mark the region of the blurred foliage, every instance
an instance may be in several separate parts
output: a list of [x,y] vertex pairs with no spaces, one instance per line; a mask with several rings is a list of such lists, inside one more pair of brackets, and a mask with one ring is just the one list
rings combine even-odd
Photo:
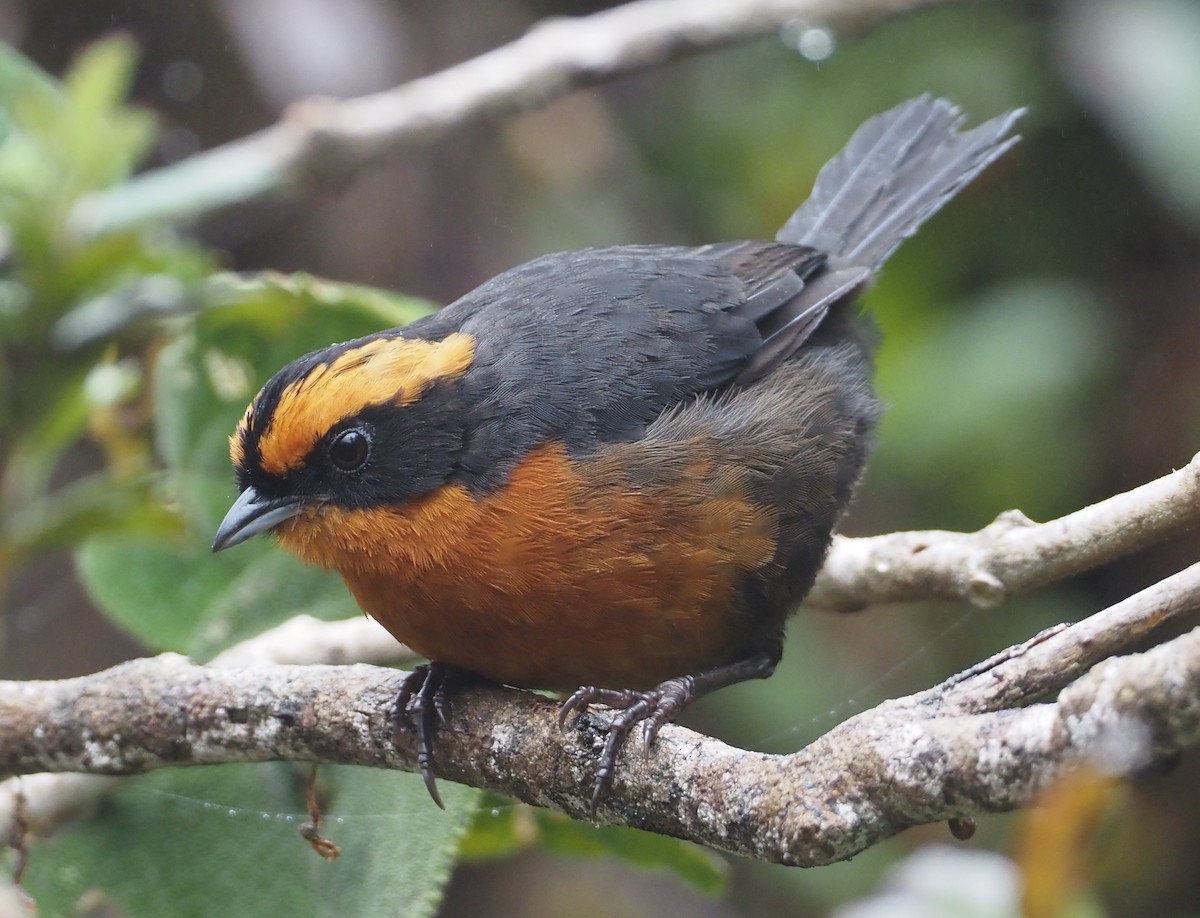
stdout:
[[[206,254],[161,232],[125,233],[83,242],[72,235],[67,219],[74,202],[86,192],[127,178],[154,138],[154,123],[150,114],[122,106],[132,72],[133,52],[128,42],[117,40],[94,46],[82,55],[60,85],[11,50],[0,47],[0,245],[7,270],[0,284],[0,582],[6,568],[31,552],[72,543],[90,531],[164,530],[171,522],[147,496],[148,446],[139,418],[144,367],[124,340],[66,333],[81,313],[181,309],[212,265]],[[101,471],[64,472],[58,460],[89,430],[111,460]]]
[[297,832],[305,819],[304,786],[307,770],[276,763],[165,770],[124,783],[87,820],[34,847],[24,885],[45,915],[202,916],[218,915],[365,916],[433,914],[455,858],[456,846],[473,813],[477,793],[458,784],[441,787],[447,811],[432,806],[420,777],[351,767],[322,767],[320,774],[324,811],[323,834],[341,848],[341,856],[329,863],[316,855]]
[[[5,130],[0,153],[0,217],[12,267],[3,285],[1,369],[4,375],[2,554],[10,563],[50,546],[78,546],[80,570],[90,590],[113,620],[151,649],[183,651],[202,658],[299,613],[344,618],[352,607],[338,581],[263,544],[213,559],[208,548],[232,494],[226,440],[251,397],[273,369],[305,350],[409,321],[429,310],[427,304],[363,288],[326,283],[304,276],[245,279],[213,273],[215,261],[199,248],[176,240],[163,226],[82,241],[70,231],[70,208],[82,193],[125,179],[155,134],[152,119],[121,104],[134,62],[131,44],[119,39],[90,47],[59,86],[10,49],[0,53],[0,94]],[[322,796],[335,827],[346,812],[360,816],[334,865],[319,860],[296,833],[304,811],[303,782],[289,766],[244,767],[161,772],[129,784],[103,802],[98,814],[37,849],[25,885],[47,915],[114,909],[125,915],[209,915],[235,901],[240,914],[429,914],[436,906],[478,795],[465,787],[445,788],[446,814],[431,805],[419,776],[330,767],[322,772]],[[59,463],[86,433],[101,446],[102,460],[66,484],[55,480]],[[382,812],[408,813],[405,821],[363,818]],[[193,807],[175,812],[177,801],[202,802],[200,819]]]
[[[849,530],[979,526],[1012,505],[1043,519],[1165,471],[1195,452],[1200,430],[1200,310],[1195,161],[1200,23],[1191,0],[1070,0],[1061,4],[971,4],[898,18],[868,36],[833,36],[834,54],[816,61],[770,41],[695,58],[581,94],[489,130],[458,133],[374,181],[369,175],[334,203],[315,195],[280,217],[250,210],[246,228],[209,227],[243,264],[296,265],[454,295],[508,264],[549,250],[620,242],[697,242],[769,235],[804,195],[812,175],[865,117],[919,92],[950,96],[975,120],[1025,105],[1024,142],[901,249],[866,300],[883,333],[879,387],[891,407]],[[262,188],[261,164],[196,158],[129,193],[122,181],[153,142],[153,120],[121,103],[133,70],[127,41],[87,50],[60,85],[12,51],[0,56],[0,572],[50,545],[77,545],[81,572],[108,615],[147,646],[207,655],[293,611],[336,616],[352,608],[339,585],[259,542],[212,559],[206,545],[231,493],[224,440],[250,394],[278,365],[312,347],[405,320],[422,307],[403,298],[301,276],[242,279],[214,274],[217,259],[161,223],[112,234],[103,228],[166,212],[172,219]],[[475,795],[454,787],[451,816],[435,811],[408,776],[326,771],[327,831],[345,852],[331,869],[293,835],[303,812],[302,781],[286,766],[162,774],[128,786],[78,828],[34,847],[28,882],[50,915],[86,900],[146,913],[199,914],[235,900],[246,914],[282,906],[295,913],[430,911],[463,830],[462,855],[486,860],[529,848],[617,857],[669,869],[711,892],[722,879],[706,852],[489,801],[470,822]],[[729,688],[689,711],[692,724],[738,744],[790,750],[880,698],[922,687],[1047,624],[1083,616],[1190,558],[1188,545],[1008,603],[1001,614],[928,606],[868,611],[852,617],[796,616],[781,670],[770,681]],[[1046,821],[983,818],[972,848],[1013,851],[1023,884],[1087,914],[1181,914],[1197,900],[1194,773],[1139,784],[1113,813],[1135,831],[1110,837],[1094,805],[1050,802]],[[749,914],[820,914],[864,895],[908,849],[946,841],[945,827],[927,827],[831,868],[802,872],[732,861],[728,907]],[[199,3],[144,22],[147,56],[206,60],[210,90],[186,112],[156,92],[143,71],[139,96],[222,140],[264,120],[237,49],[192,26]],[[462,5],[395,5],[421,32],[396,39],[429,70],[466,55],[448,36],[470,35],[480,51],[525,27],[530,11],[517,0],[464,16]],[[73,42],[58,0],[40,0],[28,17],[53,24],[30,38],[50,60]],[[497,914],[535,914],[538,884],[511,891]],[[967,891],[949,884],[906,890],[923,909]],[[605,888],[579,881],[578,900],[616,909]],[[966,885],[974,874],[940,861],[943,878]],[[101,28],[125,16],[96,1]],[[79,202],[103,190],[108,216]]]
[[[1092,885],[1100,852],[1107,848],[1111,860],[1119,856],[1117,816],[1128,817],[1125,788],[1119,783],[1087,766],[1057,782],[1044,793],[1037,807],[1022,815],[1014,842],[1014,854],[1023,878],[1021,913],[1026,918],[1100,918],[1105,912]],[[1137,737],[1127,737],[1126,742],[1137,743]]]
[[1194,226],[1200,227],[1200,172],[1195,165],[1200,142],[1200,6],[1190,0],[1100,0],[1093,9],[1076,11],[1066,40],[1076,85],[1096,103],[1165,204]]
[[591,857],[609,856],[621,859],[641,869],[668,869],[705,895],[716,895],[727,889],[728,867],[717,855],[697,845],[650,833],[618,826],[598,826],[573,820],[561,813],[518,805],[489,794],[484,796],[471,831],[464,839],[459,852],[464,860],[477,860],[511,856],[524,849],[536,846],[551,854]]

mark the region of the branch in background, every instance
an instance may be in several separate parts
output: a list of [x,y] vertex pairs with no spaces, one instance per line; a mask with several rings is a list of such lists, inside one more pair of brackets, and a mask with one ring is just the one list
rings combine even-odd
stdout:
[[[1094,655],[1097,634],[1141,635],[1148,608],[1160,624],[1200,605],[1200,564],[1090,619],[1017,647],[927,693],[890,702],[852,718],[795,755],[767,755],[740,750],[677,726],[667,726],[647,757],[634,748],[621,762],[615,789],[598,814],[602,822],[633,825],[755,858],[792,865],[818,865],[844,859],[909,826],[1019,807],[1074,768],[1089,766],[1116,775],[1132,774],[1200,740],[1200,628],[1142,654],[1109,659],[1069,683],[1054,702],[1010,708],[1056,692],[1074,661]],[[339,763],[414,770],[414,744],[393,745],[390,718],[401,673],[372,666],[253,666],[235,669],[197,666],[174,654],[130,662],[92,676],[46,683],[0,683],[0,774],[71,770],[126,775],[164,766],[279,760]],[[557,730],[557,705],[521,691],[478,685],[455,695],[450,717],[435,736],[438,775],[587,818],[592,771],[605,736],[605,719],[587,714],[573,730]]]
[[893,533],[869,538],[838,538],[804,605],[838,611],[854,611],[869,605],[901,601],[939,599],[964,600],[983,606],[995,605],[1011,593],[1052,583],[1133,553],[1200,524],[1200,459],[1197,455],[1183,469],[1048,523],[1036,524],[1018,511],[1006,511],[987,527],[974,533],[935,531]]
[[77,206],[70,220],[78,235],[94,236],[164,220],[176,222],[275,191],[343,180],[384,157],[484,118],[492,119],[544,105],[574,90],[659,65],[683,56],[764,37],[795,21],[840,33],[859,32],[891,16],[949,0],[708,0],[640,0],[585,17],[544,20],[518,40],[458,65],[391,90],[347,101],[310,99],[293,106],[277,124],[252,135],[141,176],[111,190],[86,197]]
[[1051,628],[1015,648],[1011,648],[953,678],[932,691],[914,697],[923,704],[933,703],[938,709],[967,713],[997,711],[1034,702],[1069,685],[1101,660],[1139,646],[1168,623],[1179,623],[1200,608],[1200,562],[1073,625]]
[[388,666],[411,665],[423,659],[407,647],[397,642],[381,625],[364,615],[343,621],[327,622],[305,615],[299,615],[276,627],[227,649],[212,661],[211,665],[224,668],[232,668],[261,664],[318,664],[366,663]]

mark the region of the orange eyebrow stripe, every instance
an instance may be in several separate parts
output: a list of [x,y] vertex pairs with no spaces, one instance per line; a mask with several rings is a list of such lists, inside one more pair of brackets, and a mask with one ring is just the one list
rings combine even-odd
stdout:
[[400,338],[376,338],[340,355],[334,362],[317,366],[307,376],[292,383],[281,396],[259,442],[262,470],[278,476],[300,466],[316,442],[334,425],[372,405],[389,404],[401,407],[414,403],[432,381],[462,376],[472,365],[475,347],[473,336],[455,332],[439,342]]
[[245,411],[234,432],[229,438],[230,448],[230,456],[235,469],[240,469],[244,467],[245,455],[244,443],[250,426],[254,406],[253,402]]

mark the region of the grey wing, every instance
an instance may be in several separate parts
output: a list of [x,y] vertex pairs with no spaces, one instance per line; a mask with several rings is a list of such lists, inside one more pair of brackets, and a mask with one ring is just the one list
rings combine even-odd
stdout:
[[488,482],[503,479],[516,457],[541,444],[555,439],[576,455],[586,453],[600,444],[635,439],[665,411],[707,393],[754,382],[740,374],[768,342],[783,336],[797,341],[795,318],[787,312],[824,261],[821,254],[800,246],[776,243],[735,243],[696,249],[650,246],[587,250],[539,258],[492,280],[438,314],[404,331],[431,338],[458,331],[472,335],[477,343],[475,361],[463,380],[472,416],[464,479]]

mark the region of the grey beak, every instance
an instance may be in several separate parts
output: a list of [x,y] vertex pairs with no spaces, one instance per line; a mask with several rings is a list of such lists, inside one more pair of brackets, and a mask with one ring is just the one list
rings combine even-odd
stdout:
[[263,497],[252,487],[247,487],[236,500],[225,516],[216,533],[212,550],[217,552],[246,541],[255,536],[271,529],[296,515],[301,509],[300,502],[292,498],[269,499]]

